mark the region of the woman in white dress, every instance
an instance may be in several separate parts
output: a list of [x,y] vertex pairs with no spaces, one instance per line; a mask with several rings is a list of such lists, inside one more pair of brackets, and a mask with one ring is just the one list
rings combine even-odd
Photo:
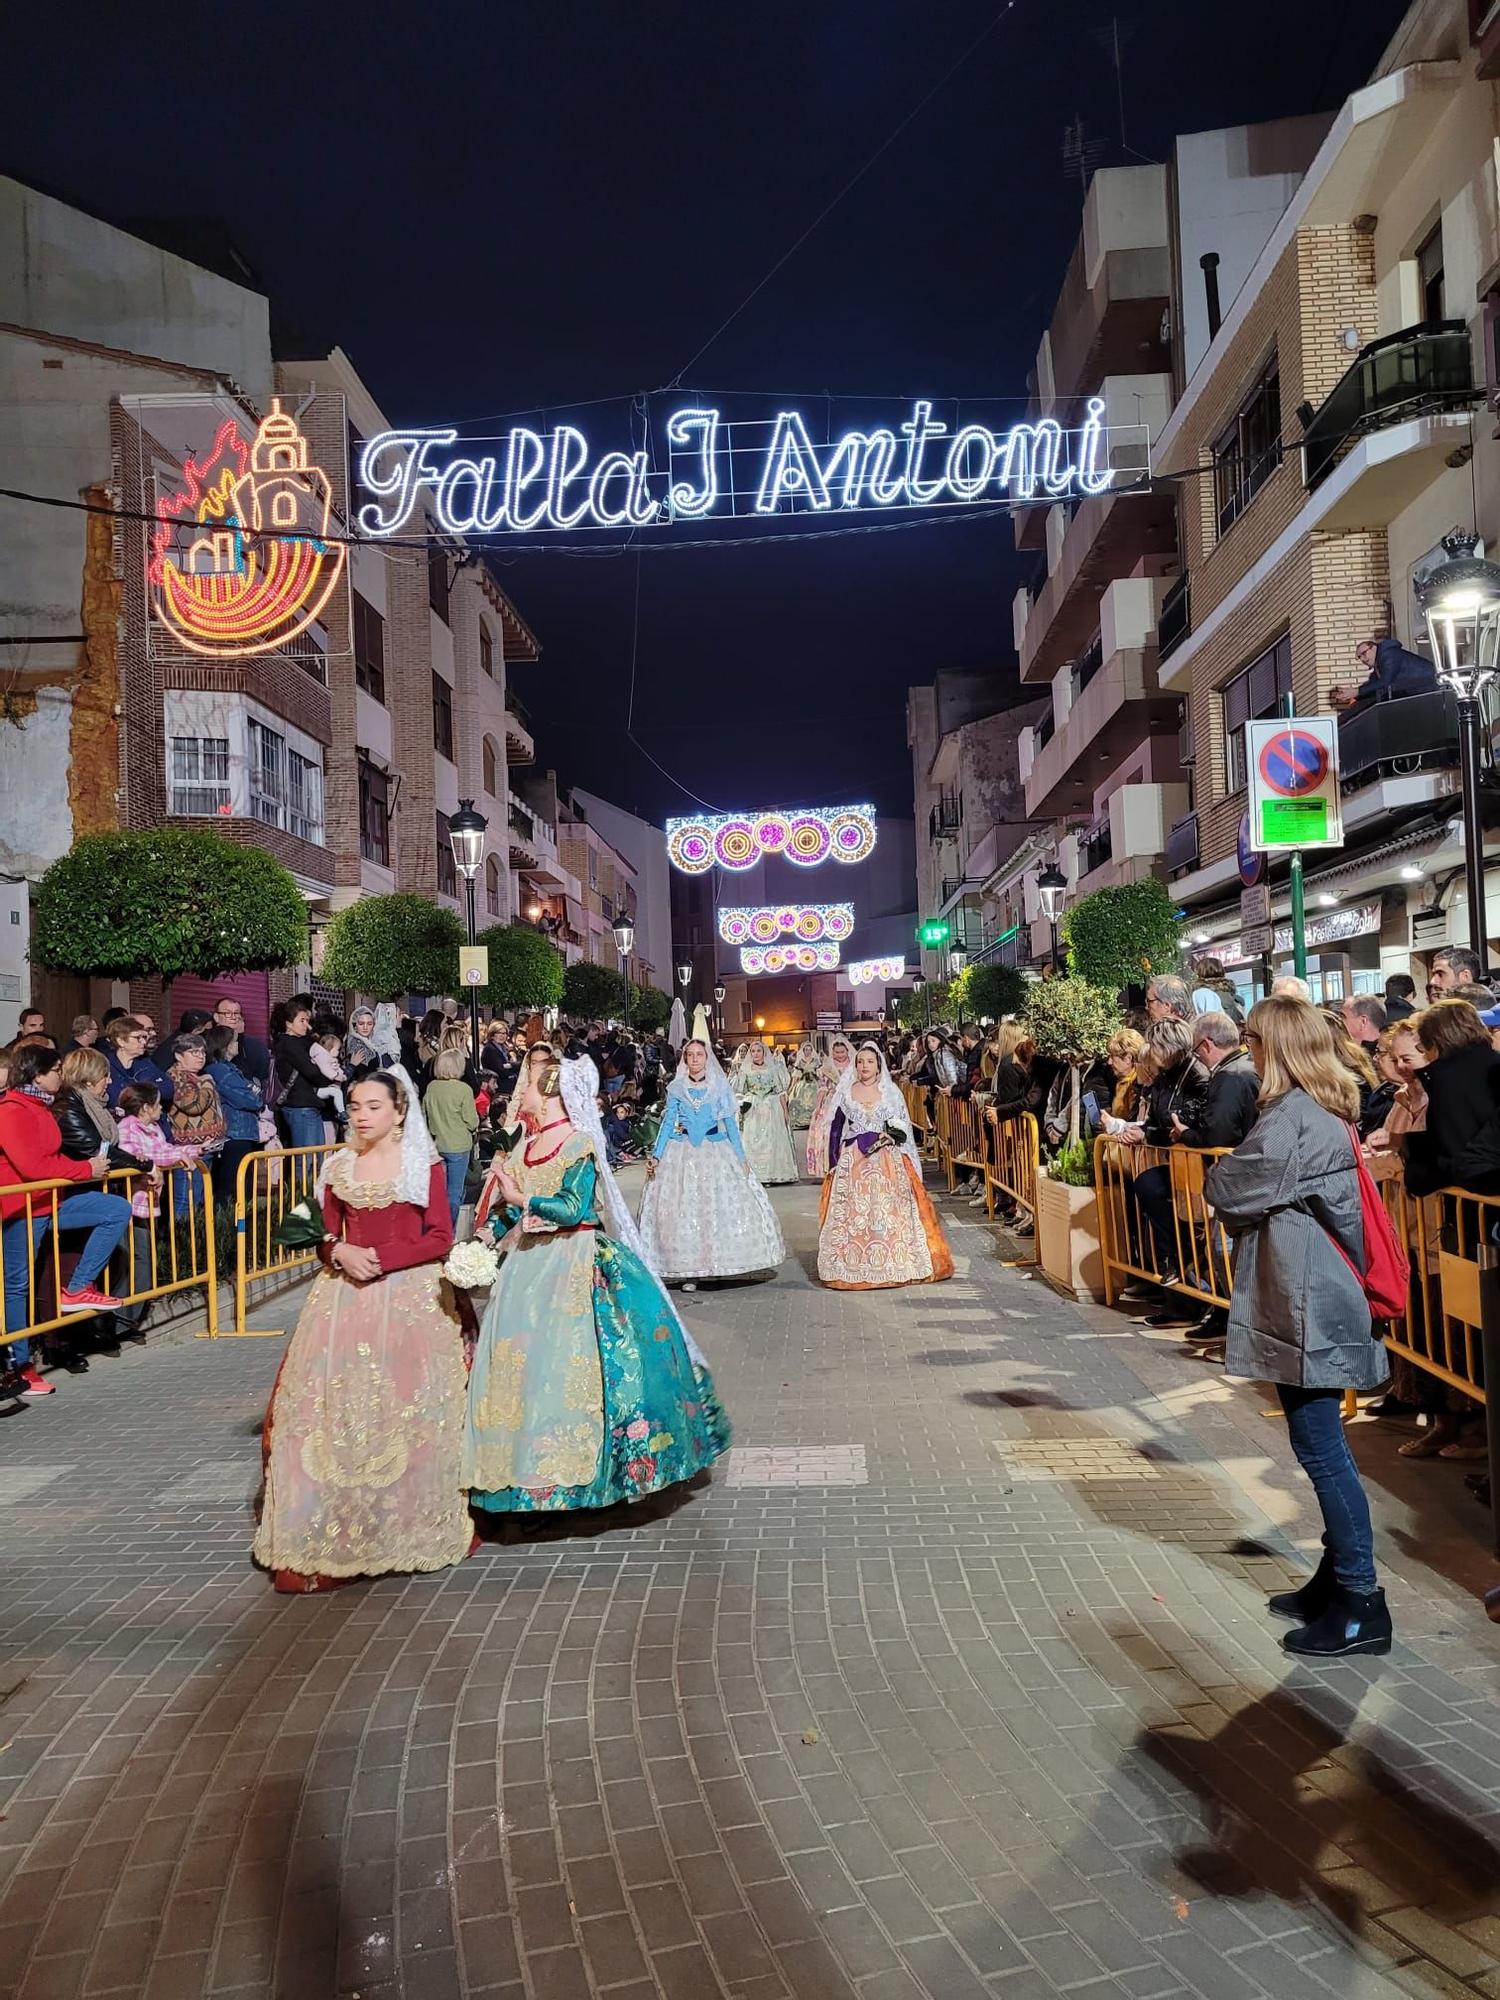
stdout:
[[788,1115],[791,1128],[795,1131],[808,1129],[816,1106],[823,1067],[823,1059],[815,1043],[809,1038],[798,1050],[791,1069]]
[[854,1059],[854,1046],[847,1037],[841,1034],[834,1036],[820,1074],[816,1103],[808,1134],[806,1153],[808,1175],[821,1181],[830,1170],[829,1141],[836,1094]]
[[763,1188],[747,1164],[731,1088],[712,1052],[701,1007],[666,1098],[638,1217],[645,1260],[661,1278],[693,1290],[700,1279],[736,1278],[775,1270],[786,1257],[779,1223]]
[[757,1040],[739,1054],[731,1081],[736,1102],[739,1107],[745,1154],[752,1170],[764,1185],[796,1183],[798,1174],[787,1111],[788,1078],[784,1061]]
[[953,1259],[932,1204],[923,1187],[921,1163],[914,1146],[910,1115],[876,1044],[864,1042],[836,1095],[830,1137],[831,1172],[823,1187],[818,1252],[818,1277],[836,1289],[879,1289],[943,1280],[953,1275]]

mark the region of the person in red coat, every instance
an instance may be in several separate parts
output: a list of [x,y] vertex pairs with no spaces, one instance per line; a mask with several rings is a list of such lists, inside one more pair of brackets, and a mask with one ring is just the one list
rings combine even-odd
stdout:
[[320,1179],[324,1269],[309,1291],[274,1389],[263,1442],[265,1481],[253,1554],[283,1592],[319,1591],[362,1576],[444,1568],[468,1555],[474,1537],[460,1468],[468,1384],[461,1327],[442,1282],[442,1266],[453,1240],[445,1176],[405,1070],[398,1066],[363,1077],[349,1092],[350,1145],[333,1154]]
[[[36,1256],[51,1222],[60,1233],[87,1228],[89,1234],[68,1286],[57,1284],[60,1313],[89,1313],[114,1310],[122,1302],[99,1288],[99,1279],[130,1223],[130,1204],[125,1198],[92,1187],[74,1194],[28,1192],[23,1183],[63,1181],[93,1183],[110,1170],[105,1150],[85,1161],[63,1154],[59,1129],[50,1107],[61,1085],[62,1058],[53,1047],[34,1045],[21,1048],[12,1059],[7,1090],[0,1098],[0,1188],[10,1191],[0,1195],[0,1259],[4,1265],[5,1333],[12,1334],[35,1321],[33,1284]],[[10,1343],[9,1365],[21,1368],[25,1396],[52,1393],[31,1362],[29,1342]],[[29,1230],[33,1254],[26,1254]]]

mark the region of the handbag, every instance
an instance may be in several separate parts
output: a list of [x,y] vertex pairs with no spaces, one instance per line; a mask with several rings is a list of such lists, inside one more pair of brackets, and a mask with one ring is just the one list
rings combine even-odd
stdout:
[[1379,1194],[1379,1190],[1369,1170],[1354,1126],[1348,1126],[1359,1188],[1365,1258],[1364,1271],[1359,1270],[1336,1237],[1329,1238],[1349,1266],[1367,1300],[1374,1321],[1404,1317],[1409,1301],[1410,1263]]

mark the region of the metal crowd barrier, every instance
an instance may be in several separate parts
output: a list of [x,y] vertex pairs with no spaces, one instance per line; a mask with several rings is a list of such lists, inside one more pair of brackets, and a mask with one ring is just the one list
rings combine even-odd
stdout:
[[939,1095],[936,1105],[936,1136],[940,1163],[945,1171],[950,1194],[954,1189],[960,1172],[983,1172],[986,1165],[984,1146],[984,1122],[973,1098],[961,1098]]
[[337,1147],[326,1145],[258,1151],[245,1156],[238,1167],[235,1196],[235,1277],[233,1326],[223,1331],[234,1337],[279,1336],[284,1328],[256,1329],[246,1325],[252,1284],[294,1272],[316,1260],[315,1250],[288,1250],[275,1243],[273,1232],[293,1207],[303,1200],[316,1201],[316,1183],[324,1161]]
[[[1201,1150],[1184,1147],[1125,1146],[1102,1136],[1095,1140],[1094,1159],[1107,1304],[1113,1305],[1123,1283],[1131,1278],[1148,1281],[1182,1293],[1206,1305],[1228,1308],[1230,1283],[1230,1243],[1227,1234],[1213,1217],[1203,1194],[1205,1171],[1229,1149]],[[1132,1183],[1147,1170],[1163,1170],[1170,1203],[1176,1277],[1167,1282],[1156,1236],[1134,1195]]]
[[926,1088],[904,1079],[900,1087],[912,1124],[914,1142],[924,1156],[931,1157],[934,1151],[935,1137],[928,1111]]
[[4,1320],[21,1319],[0,1334],[0,1349],[93,1316],[58,1311],[59,1252],[79,1252],[92,1225],[71,1222],[64,1209],[70,1196],[103,1192],[133,1203],[137,1196],[149,1197],[150,1213],[133,1214],[119,1245],[98,1280],[99,1288],[120,1300],[123,1315],[158,1298],[197,1287],[205,1289],[208,1335],[218,1333],[218,1284],[213,1196],[209,1168],[201,1164],[165,1170],[154,1193],[147,1173],[137,1169],[114,1169],[99,1179],[15,1183],[0,1188],[0,1201],[24,1196],[24,1208],[0,1227],[0,1272],[8,1307]]
[[998,1120],[988,1117],[988,1106],[979,1100],[934,1094],[934,1113],[929,1120],[926,1088],[907,1082],[902,1088],[918,1142],[944,1173],[951,1193],[961,1172],[982,1174],[988,1215],[994,1216],[998,1198],[1005,1197],[1034,1216],[1040,1153],[1039,1121],[1029,1112]]
[[994,1215],[997,1190],[1035,1217],[1040,1155],[1040,1137],[1038,1121],[1031,1112],[1024,1113],[1002,1119],[982,1118],[986,1149],[986,1207],[989,1214]]

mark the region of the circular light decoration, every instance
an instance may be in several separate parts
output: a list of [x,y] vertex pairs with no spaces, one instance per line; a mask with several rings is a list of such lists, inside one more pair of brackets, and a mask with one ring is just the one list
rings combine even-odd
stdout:
[[721,907],[718,914],[718,934],[727,944],[771,944],[785,936],[807,943],[846,938],[853,932],[854,914],[852,903],[826,905],[802,905]]
[[852,985],[858,987],[880,983],[887,984],[905,977],[906,970],[904,958],[893,957],[852,963],[848,969],[848,976]]
[[761,856],[782,854],[801,866],[814,866],[829,858],[848,863],[865,859],[877,841],[873,806],[807,809],[793,813],[767,811],[742,815],[702,815],[670,819],[666,823],[669,858],[684,873],[703,873],[716,862],[732,870],[744,870]]
[[840,962],[840,951],[836,944],[823,942],[813,945],[744,946],[740,954],[742,970],[750,976],[773,975],[792,970],[836,970]]
[[750,824],[743,820],[726,820],[718,824],[713,837],[714,858],[729,871],[741,872],[755,865],[761,854]]

